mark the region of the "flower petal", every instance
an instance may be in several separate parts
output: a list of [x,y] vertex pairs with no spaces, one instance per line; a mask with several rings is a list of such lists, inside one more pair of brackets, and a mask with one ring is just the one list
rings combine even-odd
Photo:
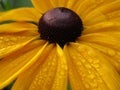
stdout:
[[0,33],[10,33],[13,32],[11,33],[15,32],[26,31],[37,31],[38,28],[37,25],[31,24],[32,23],[22,22],[13,22],[15,23],[1,24],[0,27]]
[[[105,5],[114,1],[116,0],[94,0],[88,1],[90,0],[83,0],[85,1],[81,0],[83,1],[79,0],[77,1],[79,1],[79,5],[76,6],[76,12],[81,16],[79,17],[84,17],[88,14],[95,9]],[[88,9],[88,7],[89,7],[89,8]]]
[[38,23],[39,19],[41,16],[41,15],[36,9],[32,8],[17,8],[19,9],[14,9],[6,12],[0,13],[0,22],[7,21],[11,21],[9,20],[16,21],[30,21]]
[[73,63],[69,54],[68,48],[69,47],[65,46],[64,51],[66,55],[68,63],[69,73],[70,87],[71,85],[72,90],[86,90],[84,85],[82,81],[82,79],[77,70],[76,69],[75,65]]
[[41,0],[31,0],[34,6],[39,12],[43,14],[44,13],[49,10],[53,8],[53,7],[50,0],[45,0],[47,1]]
[[119,43],[120,37],[120,32],[107,32],[103,33],[94,33],[83,35],[79,38],[78,42],[84,41],[85,42],[96,43],[100,45],[104,45],[104,46],[112,48],[118,50],[120,50],[120,41]]
[[80,4],[80,2],[81,4],[83,0],[68,0],[66,7],[71,9],[75,11],[76,13],[76,10]]
[[120,20],[120,13],[119,15],[120,11],[120,1],[119,0],[115,0],[115,1],[102,6],[98,8],[97,8],[89,13],[88,13],[84,19],[84,24],[86,25],[90,25],[100,22],[107,21],[116,20],[117,17],[117,20]]
[[[69,65],[73,64],[76,67],[74,68],[77,72],[76,74],[78,75],[79,75],[80,78],[77,83],[73,85],[76,85],[74,86],[71,84],[73,88],[76,87],[76,90],[77,90],[81,87],[77,87],[78,83],[82,81],[82,85],[80,86],[84,85],[85,89],[86,90],[97,90],[95,89],[100,90],[119,90],[120,88],[120,76],[117,72],[116,70],[111,63],[106,60],[106,59],[103,54],[102,54],[98,51],[90,47],[83,44],[71,43],[68,47],[66,51],[68,52],[69,56],[69,60],[70,64]],[[74,72],[73,72],[71,67],[70,66],[71,70],[70,72],[69,70],[69,76],[71,72],[71,74],[75,74]],[[71,82],[73,81],[71,80],[70,80]],[[78,78],[73,78],[76,79]],[[84,90],[84,88],[82,89]],[[72,80],[72,77],[71,78]]]
[[56,74],[56,76],[54,80],[55,80],[53,86],[52,85],[52,90],[67,90],[67,83],[68,79],[67,81],[68,74],[67,70],[68,72],[68,68],[66,58],[64,53],[62,49],[62,48],[59,47],[59,45],[57,45],[57,52],[58,64]]
[[6,33],[0,33],[0,59],[3,58],[7,55],[14,51],[15,51],[20,48],[27,44],[29,42],[37,37],[36,34],[34,36],[33,32],[31,36],[30,34],[32,33],[27,32],[20,32],[18,33],[12,33],[14,34],[10,33],[12,34]]
[[38,40],[36,40],[28,44],[22,48],[18,50],[15,52],[14,52],[6,57],[0,61],[0,89],[1,89],[7,85],[12,81],[24,70],[28,68],[30,68],[28,67],[32,65],[30,64],[33,64],[38,58],[44,49],[46,47],[47,43],[45,45],[45,42]]
[[66,7],[67,3],[71,0],[50,0],[53,6],[56,7]]
[[[42,70],[39,72],[43,72],[47,74],[43,74],[45,75],[44,76],[45,78],[40,78],[45,80],[41,80],[41,87],[43,86],[44,88],[44,85],[47,85],[47,87],[50,87],[52,83],[50,83],[46,82],[50,79],[54,80],[53,79],[53,78],[56,72],[57,62],[58,61],[53,60],[51,60],[57,56],[53,56],[53,58],[51,58],[51,55],[54,55],[52,50],[54,46],[55,45],[48,45],[41,54],[39,58],[34,64],[29,67],[31,68],[29,68],[22,73],[20,75],[17,79],[13,87],[12,86],[12,90],[29,90],[30,87],[32,82],[33,82],[34,79],[37,74],[38,74],[39,70]],[[49,69],[45,72],[46,71],[42,71],[46,69]],[[48,70],[49,72],[49,73],[47,72]],[[51,63],[56,63],[54,64]],[[49,62],[49,66],[48,64]],[[45,76],[46,75],[46,77]]]
[[85,26],[85,30],[83,30],[83,34],[97,33],[111,32],[119,32],[120,30],[120,23],[118,22],[100,22],[102,23],[97,23],[97,24],[86,27]]
[[[46,60],[40,68],[40,69],[31,85],[32,86],[28,89],[33,90],[66,90],[67,88],[67,65],[64,54],[63,53],[63,52],[60,47],[57,46],[57,48],[56,47],[54,48],[53,49],[50,53],[48,57],[46,57]],[[57,51],[55,50],[57,49]]]
[[120,51],[114,49],[104,46],[98,44],[92,43],[83,43],[90,46],[98,50],[102,53],[105,54],[106,58],[106,60],[107,60],[113,64],[113,65],[120,74]]

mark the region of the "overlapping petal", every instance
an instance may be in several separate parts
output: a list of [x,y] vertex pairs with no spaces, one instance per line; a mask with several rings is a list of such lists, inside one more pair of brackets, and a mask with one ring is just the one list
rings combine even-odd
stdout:
[[[66,46],[65,50],[69,56],[68,61],[69,59],[69,72],[70,80],[72,84],[71,85],[74,90],[79,90],[79,88],[82,88],[84,90],[96,90],[94,89],[101,90],[119,90],[120,88],[120,76],[114,67],[106,58],[103,54],[96,50],[90,47],[83,44],[71,43],[67,48]],[[72,74],[78,74],[75,76],[78,76],[79,74],[79,77],[71,77],[75,75]],[[71,67],[72,64],[74,67],[74,72],[73,69]],[[79,79],[76,82],[75,79]],[[80,86],[78,85],[81,84]],[[75,78],[73,79],[71,78]],[[77,73],[74,73],[75,72]],[[74,83],[76,84],[73,84]]]
[[25,71],[25,73],[23,72],[17,80],[12,90],[27,90],[25,89],[34,90],[50,90],[48,89],[53,90],[66,90],[67,88],[67,64],[65,58],[64,54],[63,56],[63,52],[58,45],[57,48],[55,46],[51,45],[50,45],[48,46],[47,46],[35,64],[32,65],[29,69]]
[[[79,5],[76,5],[76,10],[75,11],[82,17],[86,17],[87,15],[88,14],[94,10],[95,9],[105,5],[109,3],[111,3],[116,0],[94,0],[88,1],[90,0],[83,0],[85,1],[81,0],[77,0],[79,1]],[[88,9],[88,7],[89,7],[89,8]]]
[[68,82],[67,84],[68,80],[68,71],[67,73],[68,69],[66,58],[64,53],[62,49],[62,47],[61,49],[59,45],[57,45],[57,56],[58,64],[56,72],[56,74],[52,88],[52,90],[66,90],[67,88],[67,86]]
[[[117,49],[115,50],[120,50],[120,41],[119,43],[120,37],[118,36],[120,33],[116,32],[117,33],[113,32],[110,33],[111,32],[109,32],[107,33],[94,33],[81,36],[80,40],[85,42],[96,43],[100,45],[103,45],[107,47]],[[115,33],[115,34],[114,35],[114,33]]]
[[53,6],[56,7],[65,7],[69,1],[73,1],[71,0],[50,0]]
[[[39,71],[31,85],[30,90],[40,90],[38,89],[45,90],[66,90],[67,88],[67,64],[62,50],[60,50],[60,47],[56,46],[58,47],[53,49],[53,50],[48,57],[43,65],[43,67],[42,65]],[[58,50],[56,54],[56,49]]]
[[[71,57],[69,53],[68,46],[65,46],[64,51],[67,59],[68,65],[68,69],[69,67],[68,71],[69,75],[68,73],[69,77],[70,85],[72,89],[73,90],[86,90],[84,85],[82,81],[82,79],[77,70],[76,69],[76,65],[73,64],[73,59],[72,61]],[[70,51],[71,53],[71,50]],[[74,55],[74,57],[75,57],[75,56]]]
[[34,32],[32,33],[37,32],[38,28],[37,25],[31,24],[33,23],[21,22],[12,22],[14,23],[1,24],[0,27],[0,33],[12,33],[26,31],[31,31]]
[[17,50],[22,47],[24,46],[32,40],[36,38],[38,38],[38,34],[36,37],[36,33],[34,36],[34,34],[30,32],[31,33],[27,32],[21,32],[17,33],[10,33],[12,34],[8,33],[0,33],[0,59],[3,58],[10,53]]
[[106,21],[108,22],[103,22],[95,24],[90,26],[86,26],[84,32],[83,30],[83,35],[95,33],[101,33],[110,32],[108,33],[113,32],[120,32],[120,23],[118,22],[110,22]]
[[[46,86],[46,88],[49,88],[52,83],[49,83],[47,82],[48,80],[49,79],[53,80],[55,73],[56,73],[57,61],[52,60],[57,56],[52,56],[55,54],[53,54],[55,51],[56,50],[52,51],[52,50],[54,46],[55,45],[48,45],[43,51],[42,53],[36,62],[29,68],[21,74],[20,74],[13,87],[12,90],[31,90],[29,89],[31,85],[31,84],[33,81],[33,79],[34,81],[37,74],[38,76],[39,72],[44,72],[44,75],[42,73],[41,77],[42,77],[40,81],[41,81],[42,84],[37,87],[42,88],[43,85],[43,87]],[[46,69],[48,71],[43,71]],[[45,60],[46,58],[47,60],[47,61]],[[54,63],[54,65],[51,64]],[[47,66],[44,65],[48,64],[47,65]],[[44,66],[45,68],[45,69],[43,68]],[[48,75],[48,73],[49,74],[49,78]],[[45,75],[46,75],[47,75],[46,78]],[[48,65],[49,62],[49,67]],[[50,73],[47,72],[49,71]],[[50,63],[49,61],[50,59]]]
[[22,48],[12,53],[6,57],[1,60],[0,63],[0,74],[1,72],[0,77],[0,89],[1,89],[7,85],[12,81],[25,69],[26,69],[38,59],[45,47],[46,47],[47,43],[46,42],[46,45],[44,41],[36,40],[34,41],[33,41]]
[[85,43],[84,41],[84,44],[88,45],[98,50],[105,55],[106,60],[107,60],[116,68],[116,72],[117,70],[120,74],[120,51],[115,49],[114,49],[104,46],[98,44],[92,43]]
[[84,19],[84,24],[86,25],[90,25],[101,22],[108,21],[112,21],[110,20],[115,21],[119,21],[120,19],[119,20],[120,16],[120,13],[119,15],[120,9],[120,1],[118,0],[114,0],[113,2],[109,3],[106,4],[99,7],[98,7],[89,13],[87,13],[86,17]]
[[47,11],[53,8],[53,6],[50,0],[45,0],[47,1],[41,0],[31,0],[35,8],[42,14],[43,14]]
[[38,23],[39,19],[41,16],[41,15],[36,9],[32,8],[20,8],[12,10],[6,12],[0,13],[0,22],[7,21],[23,21],[21,22],[25,21],[29,21]]
[[83,0],[68,0],[67,5],[64,7],[70,8],[70,9],[75,11],[75,13],[78,7],[78,5],[80,5],[81,4]]

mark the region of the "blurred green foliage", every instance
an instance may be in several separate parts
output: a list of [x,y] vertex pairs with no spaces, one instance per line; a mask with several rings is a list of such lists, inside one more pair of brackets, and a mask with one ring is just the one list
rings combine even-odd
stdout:
[[14,8],[25,7],[32,7],[32,4],[30,0],[0,0],[0,11],[4,11],[9,10]]

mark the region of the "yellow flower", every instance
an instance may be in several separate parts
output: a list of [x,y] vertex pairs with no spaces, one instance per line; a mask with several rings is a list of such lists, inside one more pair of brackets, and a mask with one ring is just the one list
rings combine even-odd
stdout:
[[[9,21],[13,21],[9,23],[5,23],[0,25],[0,82],[0,90],[6,86],[16,79],[16,80],[11,90],[67,90],[68,81],[70,83],[72,90],[120,90],[120,0],[31,0],[35,8],[20,8],[0,13],[0,22]],[[57,31],[62,30],[61,28],[68,28],[71,30],[72,25],[78,21],[83,20],[75,27],[75,29],[78,25],[79,29],[79,36],[75,37],[75,40],[66,40],[66,39],[74,36],[77,31],[73,32],[71,36],[66,34],[69,33],[69,29],[64,29],[68,31],[63,36],[59,36],[59,32],[53,31],[53,32],[57,33],[55,38],[53,39],[51,32],[45,31],[50,29],[51,30],[57,26]],[[73,16],[77,14],[81,19],[72,23],[77,16]],[[66,37],[65,40],[67,41],[61,40],[55,40],[60,38],[59,37]],[[55,9],[59,9],[65,13],[59,15],[59,11]],[[52,19],[57,21],[54,21],[58,23],[52,25]],[[66,20],[69,15],[73,17]],[[55,17],[50,19],[53,15]],[[54,11],[55,13],[50,14]],[[45,24],[49,21],[50,23]],[[56,17],[59,19],[54,19]],[[59,22],[62,20],[62,23]],[[79,28],[82,23],[83,27],[81,25]]]

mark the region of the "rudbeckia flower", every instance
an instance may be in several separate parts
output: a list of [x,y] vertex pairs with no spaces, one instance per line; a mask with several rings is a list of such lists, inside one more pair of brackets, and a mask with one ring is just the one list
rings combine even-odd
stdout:
[[72,90],[120,90],[120,0],[32,0],[33,6],[35,7],[13,9],[9,11],[4,12],[0,12],[0,22],[9,21],[9,23],[5,23],[0,25],[0,82],[0,90],[8,85],[13,81],[15,82],[11,90],[66,90],[69,82]]

